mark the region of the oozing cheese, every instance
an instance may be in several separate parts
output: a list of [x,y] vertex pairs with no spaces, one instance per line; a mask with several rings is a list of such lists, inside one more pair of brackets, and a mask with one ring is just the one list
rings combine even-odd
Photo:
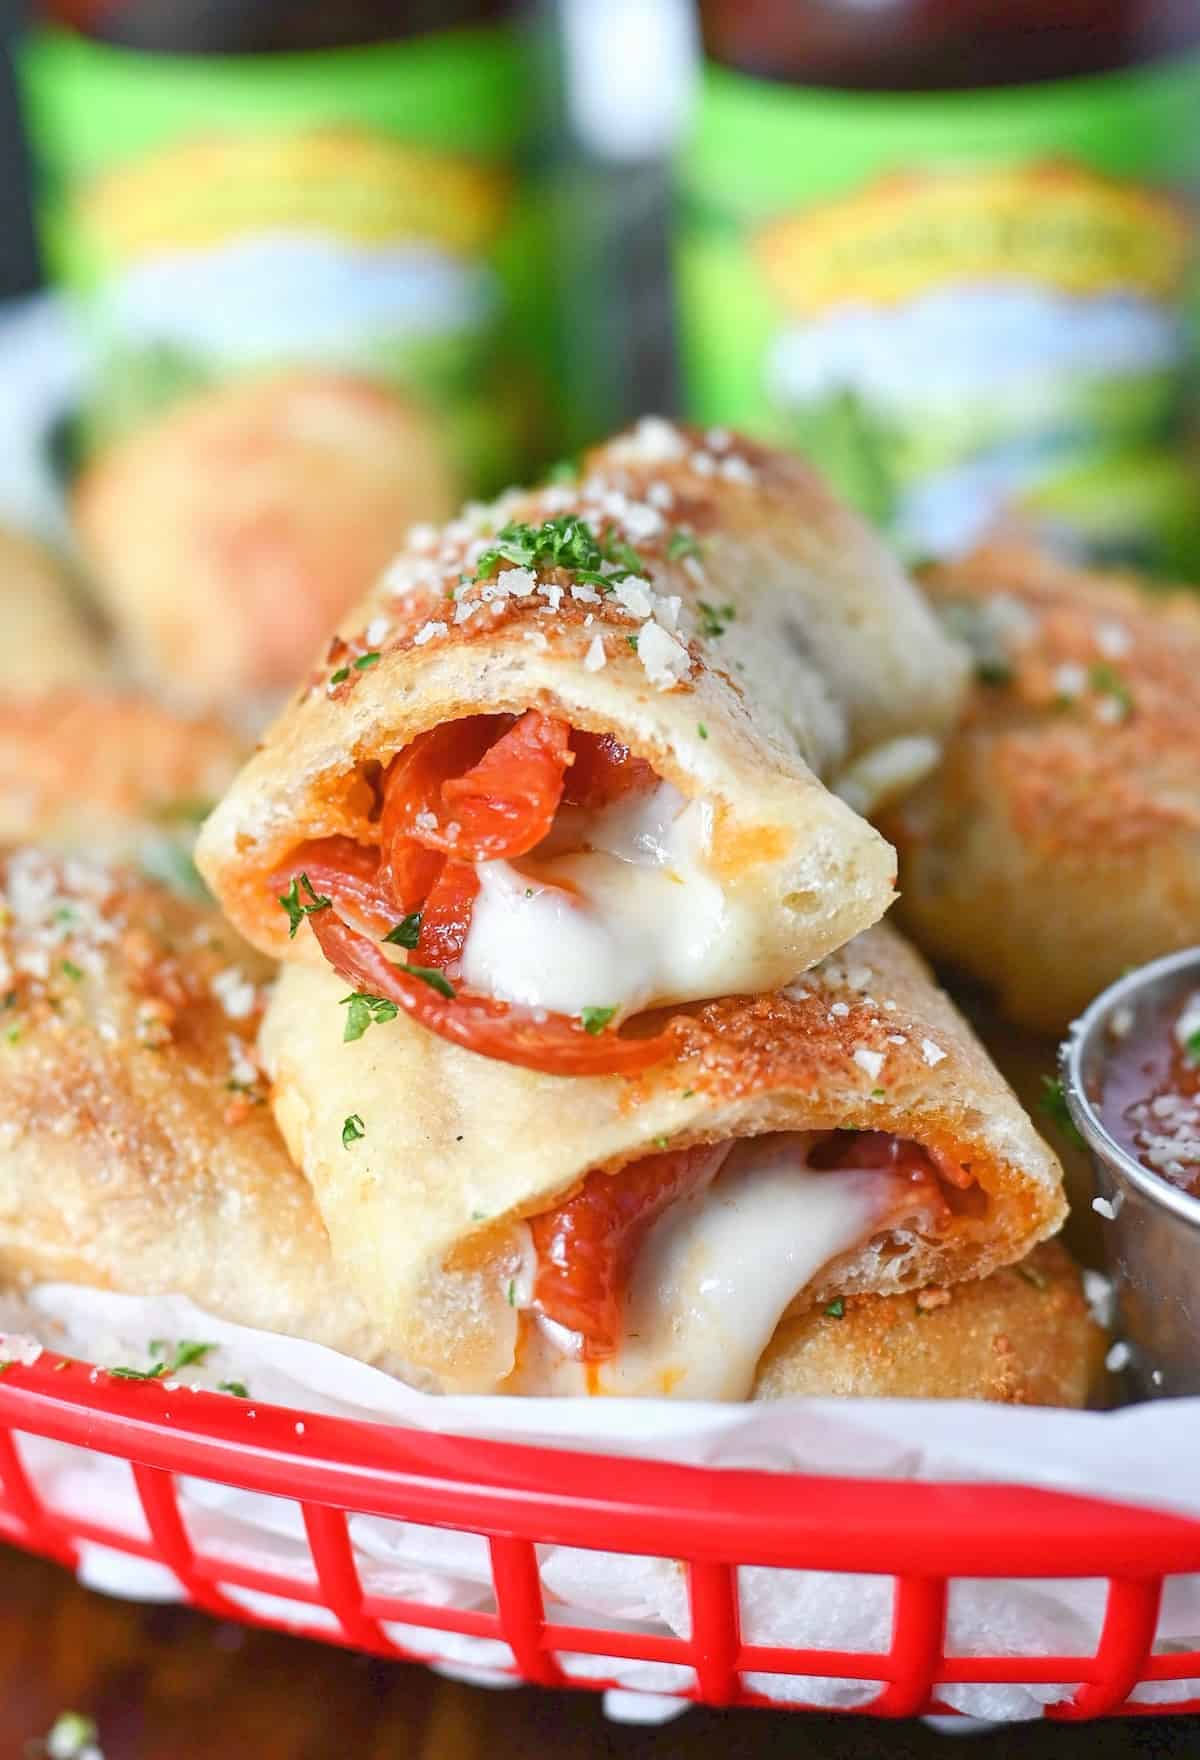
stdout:
[[541,1320],[523,1349],[518,1390],[527,1393],[593,1393],[729,1400],[748,1397],[758,1362],[785,1311],[825,1265],[901,1219],[906,1183],[887,1169],[810,1170],[805,1163],[809,1137],[799,1133],[766,1136],[739,1144],[712,1185],[673,1204],[653,1227],[638,1252],[623,1311],[623,1340],[616,1357],[591,1366],[578,1361],[578,1339]]
[[705,866],[712,810],[699,800],[689,803],[669,784],[593,815],[571,808],[560,813],[551,837],[518,866],[502,861],[476,864],[480,885],[460,968],[467,987],[515,1003],[573,1015],[588,1007],[615,1008],[621,1016],[655,1003],[680,1002],[722,994],[740,988],[757,934],[751,912],[733,903]]

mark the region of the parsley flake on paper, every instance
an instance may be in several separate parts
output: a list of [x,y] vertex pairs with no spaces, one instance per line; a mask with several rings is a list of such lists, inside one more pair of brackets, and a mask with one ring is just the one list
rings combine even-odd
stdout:
[[613,1019],[617,1012],[616,1006],[610,1007],[584,1007],[580,1013],[580,1019],[585,1031],[592,1036],[599,1036]]
[[341,1136],[343,1149],[348,1149],[351,1144],[364,1138],[366,1134],[364,1123],[361,1116],[356,1113],[347,1116],[344,1121]]
[[177,1342],[173,1351],[168,1350],[169,1340],[153,1339],[149,1341],[149,1351],[152,1361],[147,1370],[121,1365],[110,1367],[107,1372],[115,1378],[134,1381],[155,1381],[193,1365],[202,1365],[207,1357],[216,1347],[215,1343],[182,1339]]

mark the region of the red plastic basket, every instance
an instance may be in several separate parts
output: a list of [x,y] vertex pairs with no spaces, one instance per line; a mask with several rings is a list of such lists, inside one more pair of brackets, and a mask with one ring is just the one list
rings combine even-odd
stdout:
[[[951,1710],[937,1694],[948,1683],[1079,1683],[1071,1697],[1046,1710],[1061,1719],[1200,1710],[1200,1698],[1131,1704],[1138,1683],[1200,1680],[1200,1652],[1152,1653],[1164,1576],[1200,1570],[1200,1521],[1023,1487],[864,1481],[664,1464],[460,1438],[292,1411],[215,1395],[122,1381],[46,1353],[32,1366],[11,1365],[0,1384],[0,1538],[75,1567],[81,1542],[91,1542],[167,1566],[192,1604],[221,1617],[280,1626],[380,1655],[428,1661],[388,1636],[385,1621],[499,1640],[512,1652],[507,1672],[530,1683],[603,1689],[618,1682],[564,1675],[557,1656],[568,1653],[682,1664],[695,1672],[685,1697],[715,1706],[779,1704],[770,1693],[747,1690],[744,1675],[798,1675],[884,1683],[860,1712],[895,1717]],[[1105,1615],[1093,1655],[946,1656],[944,1639],[947,1586],[957,1578],[1049,1578],[1108,1579]],[[742,1565],[885,1575],[894,1578],[892,1637],[887,1652],[764,1648],[741,1641],[737,1567]],[[557,1623],[545,1604],[536,1548],[539,1543],[678,1559],[688,1575],[691,1636],[662,1636]],[[485,1537],[491,1561],[494,1609],[471,1611],[363,1592],[346,1520],[356,1512]],[[302,1512],[314,1573],[311,1583],[206,1555],[190,1537],[176,1493],[179,1474],[294,1501]],[[103,1520],[67,1518],[40,1498],[19,1456],[18,1433],[69,1443],[130,1463],[149,1538],[137,1539]],[[223,1592],[234,1585],[310,1605],[322,1625],[249,1613]]]

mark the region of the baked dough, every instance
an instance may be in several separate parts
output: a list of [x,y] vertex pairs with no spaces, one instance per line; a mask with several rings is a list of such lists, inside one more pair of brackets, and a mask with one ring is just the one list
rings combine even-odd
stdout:
[[879,822],[901,856],[900,921],[931,956],[987,982],[1008,1016],[1022,1025],[1057,1033],[1124,969],[1200,940],[1200,609],[1193,593],[1154,590],[1134,580],[1072,568],[1025,548],[1005,545],[929,571],[925,587],[950,626],[975,642],[978,675],[965,715],[937,773]]

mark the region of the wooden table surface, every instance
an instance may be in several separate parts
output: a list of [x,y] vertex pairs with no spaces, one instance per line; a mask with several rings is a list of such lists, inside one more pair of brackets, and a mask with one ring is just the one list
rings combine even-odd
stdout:
[[27,1740],[45,1734],[64,1708],[86,1713],[97,1720],[105,1760],[572,1760],[583,1755],[643,1760],[903,1760],[1116,1760],[1116,1756],[1195,1757],[1200,1750],[1200,1720],[1135,1720],[1097,1724],[1078,1730],[1028,1724],[951,1740],[918,1725],[740,1712],[693,1711],[659,1729],[610,1725],[591,1694],[479,1690],[441,1680],[422,1668],[372,1661],[322,1644],[220,1623],[186,1609],[141,1606],[94,1595],[53,1565],[0,1547],[0,1760],[21,1760]]

